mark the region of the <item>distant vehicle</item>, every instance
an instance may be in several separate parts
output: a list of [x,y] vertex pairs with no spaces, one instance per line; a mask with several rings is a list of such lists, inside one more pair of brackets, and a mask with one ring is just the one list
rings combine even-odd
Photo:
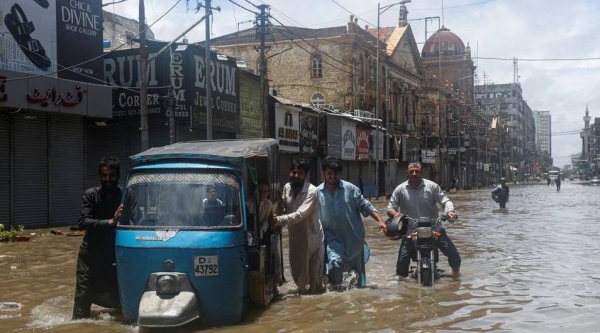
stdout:
[[559,171],[557,170],[551,170],[548,175],[552,182],[557,179],[559,175]]
[[593,186],[600,186],[600,179],[596,176],[595,176],[590,180],[590,184]]

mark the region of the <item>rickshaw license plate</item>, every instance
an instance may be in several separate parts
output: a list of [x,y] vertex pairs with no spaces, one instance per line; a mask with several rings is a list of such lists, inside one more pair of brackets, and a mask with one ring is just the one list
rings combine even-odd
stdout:
[[198,277],[213,276],[219,276],[219,255],[213,255],[211,256],[194,256],[194,276]]

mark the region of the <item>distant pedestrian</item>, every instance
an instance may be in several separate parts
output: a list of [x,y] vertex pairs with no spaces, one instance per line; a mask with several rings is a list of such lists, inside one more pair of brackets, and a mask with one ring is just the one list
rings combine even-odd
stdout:
[[560,191],[561,186],[561,182],[562,182],[560,177],[557,177],[555,181],[556,187],[558,192],[559,191]]
[[509,200],[509,188],[506,182],[505,178],[501,178],[501,184],[499,185],[491,191],[492,198],[495,202],[499,203],[499,207],[502,208],[506,208],[505,206],[506,204]]

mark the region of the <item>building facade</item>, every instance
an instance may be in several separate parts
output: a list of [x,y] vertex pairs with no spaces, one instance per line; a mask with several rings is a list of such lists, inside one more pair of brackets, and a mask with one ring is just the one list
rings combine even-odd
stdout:
[[[363,156],[356,155],[347,161],[348,179],[356,183],[363,179],[366,193],[372,188],[379,194],[389,193],[398,182],[397,166],[419,157],[419,141],[415,139],[419,115],[419,91],[424,74],[417,46],[405,14],[396,27],[379,28],[379,44],[377,40],[377,29],[358,26],[358,19],[351,16],[346,26],[314,29],[280,26],[271,26],[266,45],[271,48],[267,54],[268,79],[271,88],[276,89],[279,97],[325,110],[332,110],[332,114],[341,113],[353,115],[355,120],[345,119],[357,124],[359,120],[369,122],[374,130],[367,141],[372,152],[374,146],[382,145],[381,152]],[[210,45],[226,55],[242,60],[258,73],[259,55],[254,48],[260,45],[253,28],[212,39]],[[326,148],[332,143],[322,137],[322,155],[331,153]],[[325,118],[337,125],[337,117],[332,115]]]
[[532,174],[532,170],[535,163],[533,159],[536,151],[535,138],[536,129],[532,111],[522,96],[521,85],[516,83],[508,84],[491,84],[479,85],[475,87],[475,98],[489,109],[493,109],[497,118],[497,126],[500,130],[499,149],[499,162],[502,176],[512,181],[522,181]]
[[552,133],[551,120],[551,116],[550,111],[534,111],[534,116],[536,128],[536,137],[535,141],[539,151],[551,155],[552,153],[552,148],[551,137]]

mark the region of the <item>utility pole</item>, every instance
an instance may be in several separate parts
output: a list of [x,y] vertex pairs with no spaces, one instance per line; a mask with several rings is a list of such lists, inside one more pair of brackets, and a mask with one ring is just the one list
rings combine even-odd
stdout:
[[259,62],[260,88],[260,96],[259,109],[260,113],[259,117],[260,129],[260,137],[265,138],[265,118],[266,110],[267,90],[267,64],[266,53],[271,47],[265,45],[266,41],[266,37],[270,32],[270,24],[269,20],[270,12],[270,5],[260,5],[256,7],[261,11],[257,16],[257,34],[256,38],[260,40],[260,46],[255,46],[255,50],[260,53]]
[[146,42],[145,9],[144,0],[139,0],[139,21],[140,43],[140,67],[139,71],[140,87],[140,117],[141,122],[140,126],[141,136],[141,151],[145,151],[149,149],[148,119],[147,90],[147,81],[146,77],[147,71],[147,57]]
[[205,68],[206,72],[205,74],[206,82],[205,86],[206,92],[206,122],[207,140],[212,140],[213,136],[212,135],[212,105],[211,94],[212,90],[211,77],[211,68],[210,45],[210,17],[212,9],[211,6],[211,0],[205,0],[205,15],[206,19],[205,26]]

